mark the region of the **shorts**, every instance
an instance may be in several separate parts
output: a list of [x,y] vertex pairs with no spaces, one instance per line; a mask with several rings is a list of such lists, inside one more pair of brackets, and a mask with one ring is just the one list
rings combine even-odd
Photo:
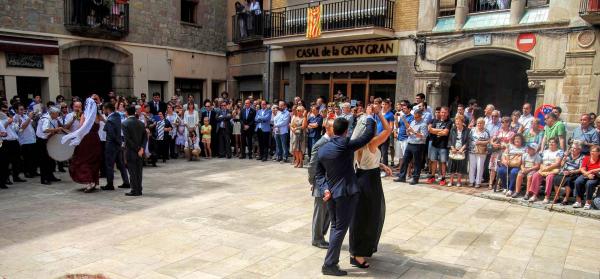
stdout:
[[429,159],[432,161],[438,161],[442,163],[446,163],[448,162],[449,150],[445,148],[439,148],[432,146],[430,146],[429,153]]
[[202,138],[201,142],[203,143],[210,144],[211,142],[211,138]]
[[399,141],[401,140],[395,140],[394,143],[394,154],[396,159],[402,159],[408,143],[407,140]]

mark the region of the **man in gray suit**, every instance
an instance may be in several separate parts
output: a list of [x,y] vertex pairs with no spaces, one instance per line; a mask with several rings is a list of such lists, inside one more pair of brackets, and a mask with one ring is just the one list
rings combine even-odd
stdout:
[[315,183],[315,176],[318,157],[318,152],[319,148],[328,142],[333,135],[333,119],[328,119],[325,123],[326,134],[315,143],[312,148],[311,157],[308,168],[308,180],[311,186],[312,195],[315,199],[314,204],[314,208],[312,224],[312,245],[319,248],[328,249],[329,243],[325,241],[325,234],[327,233],[330,223],[329,215],[326,203],[323,200],[323,194]]
[[142,172],[144,151],[147,141],[147,137],[146,130],[143,123],[136,118],[135,111],[135,107],[131,106],[127,108],[127,114],[128,118],[122,123],[122,128],[125,141],[125,158],[130,179],[131,192],[124,194],[127,196],[142,196]]

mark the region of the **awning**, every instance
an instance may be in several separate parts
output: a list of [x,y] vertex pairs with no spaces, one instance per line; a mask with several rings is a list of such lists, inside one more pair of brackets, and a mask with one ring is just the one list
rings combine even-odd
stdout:
[[0,51],[18,53],[27,54],[50,55],[59,55],[59,48],[58,41],[38,39],[19,37],[0,35]]
[[377,61],[375,62],[360,62],[338,63],[309,64],[304,64],[300,65],[301,74],[310,73],[335,73],[358,72],[397,72],[397,61]]
[[252,91],[263,91],[264,89],[263,84],[262,77],[257,77],[255,78],[251,78],[239,79],[239,91],[245,91],[243,92]]

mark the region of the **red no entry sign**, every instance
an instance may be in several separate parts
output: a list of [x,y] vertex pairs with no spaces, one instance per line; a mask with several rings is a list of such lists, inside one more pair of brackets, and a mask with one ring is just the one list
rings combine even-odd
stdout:
[[532,33],[526,33],[524,34],[520,34],[517,39],[517,47],[520,51],[524,52],[528,52],[534,48],[536,44],[536,36]]

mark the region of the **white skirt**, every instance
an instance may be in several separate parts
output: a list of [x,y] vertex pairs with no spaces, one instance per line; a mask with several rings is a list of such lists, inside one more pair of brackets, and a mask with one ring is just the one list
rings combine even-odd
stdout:
[[241,135],[241,122],[234,122],[233,127],[232,134],[235,135]]

